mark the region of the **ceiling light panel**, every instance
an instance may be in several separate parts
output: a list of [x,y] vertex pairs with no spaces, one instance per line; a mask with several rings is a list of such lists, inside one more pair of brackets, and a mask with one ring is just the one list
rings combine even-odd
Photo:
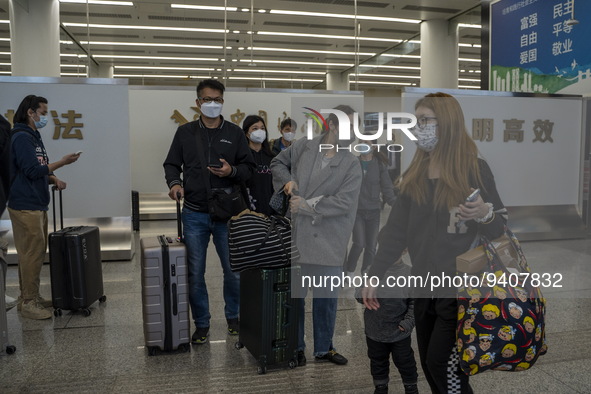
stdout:
[[[88,0],[88,4],[99,5],[105,5],[126,6],[134,6],[133,2],[127,1],[118,1],[96,0]],[[87,4],[87,0],[60,0],[60,3]]]
[[422,21],[419,19],[412,19],[398,18],[388,17],[370,16],[347,14],[326,13],[316,12],[299,11],[283,10],[270,10],[270,14],[291,15],[301,16],[324,17],[335,18],[364,20],[379,21],[394,22],[405,23],[418,24]]
[[183,4],[171,4],[171,8],[176,9],[186,9],[205,10],[224,11],[224,10],[233,12],[237,11],[237,7],[233,7],[213,6],[193,5]]
[[75,27],[109,29],[124,29],[145,30],[168,31],[176,31],[199,32],[224,33],[225,32],[229,33],[229,30],[219,29],[193,28],[178,27],[166,26],[158,26],[136,25],[120,25],[102,24],[98,24],[74,23],[66,22],[62,24],[67,27]]

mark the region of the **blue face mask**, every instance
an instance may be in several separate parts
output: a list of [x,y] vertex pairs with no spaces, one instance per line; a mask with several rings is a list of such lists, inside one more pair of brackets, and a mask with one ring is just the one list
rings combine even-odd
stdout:
[[40,129],[46,126],[48,122],[48,120],[47,116],[45,116],[41,115],[39,121],[34,121],[35,127],[38,129]]

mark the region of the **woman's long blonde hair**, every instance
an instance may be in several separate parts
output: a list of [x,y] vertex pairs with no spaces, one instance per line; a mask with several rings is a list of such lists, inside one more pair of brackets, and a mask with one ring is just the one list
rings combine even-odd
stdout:
[[440,167],[440,176],[435,190],[434,205],[436,209],[449,209],[462,203],[469,194],[472,188],[482,187],[479,171],[478,158],[478,150],[474,142],[467,133],[463,112],[458,102],[453,96],[443,93],[433,93],[419,99],[415,105],[415,110],[420,107],[431,109],[437,118],[438,142],[435,148],[430,154],[418,149],[415,154],[408,168],[404,173],[398,183],[402,193],[407,195],[420,204],[425,204],[428,192],[428,172],[430,160],[434,161]]

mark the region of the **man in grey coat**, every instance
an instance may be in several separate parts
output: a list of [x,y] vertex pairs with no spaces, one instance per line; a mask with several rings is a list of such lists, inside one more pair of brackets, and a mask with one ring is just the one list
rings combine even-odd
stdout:
[[[301,266],[301,277],[313,277],[312,283],[320,283],[320,279],[326,276],[335,276],[342,277],[342,267],[354,223],[362,177],[359,161],[348,151],[343,148],[349,145],[351,141],[338,141],[338,118],[331,114],[327,120],[329,130],[312,140],[300,139],[273,159],[271,166],[275,190],[283,189],[290,197],[290,209],[292,216],[293,236],[301,258],[296,263]],[[314,354],[316,361],[328,361],[341,365],[346,364],[348,360],[336,352],[332,343],[336,316],[338,289],[330,289],[330,282],[320,286],[313,286],[313,308]],[[296,283],[291,283],[296,287],[291,290],[300,297],[300,307],[298,355],[298,365],[305,365],[304,319],[305,299],[308,288]],[[335,109],[345,112],[352,122],[354,110],[347,106],[340,106]],[[334,147],[329,150],[320,150],[320,144],[330,144]]]

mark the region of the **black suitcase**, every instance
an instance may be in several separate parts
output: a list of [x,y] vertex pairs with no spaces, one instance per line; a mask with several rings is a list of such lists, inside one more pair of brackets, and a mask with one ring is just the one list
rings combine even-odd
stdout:
[[143,323],[145,343],[149,355],[156,355],[159,350],[166,351],[180,350],[185,351],[190,351],[190,332],[188,270],[186,262],[186,248],[182,240],[182,229],[180,213],[180,205],[177,201],[177,213],[178,239],[173,239],[164,235],[140,239],[141,251],[141,267]]
[[106,301],[103,288],[102,266],[99,228],[95,226],[80,226],[63,228],[62,197],[60,190],[60,214],[61,230],[56,231],[55,208],[55,187],[53,190],[54,232],[49,235],[49,250],[52,299],[55,316],[62,316],[62,310],[82,311],[86,317],[92,313],[89,307],[97,300],[102,303]]
[[287,267],[275,269],[254,269],[241,272],[240,281],[240,309],[241,313],[239,340],[236,344],[237,350],[245,346],[258,362],[258,374],[266,373],[268,367],[286,367],[293,368],[297,366],[297,359],[299,303],[291,295],[291,276],[298,267]]

